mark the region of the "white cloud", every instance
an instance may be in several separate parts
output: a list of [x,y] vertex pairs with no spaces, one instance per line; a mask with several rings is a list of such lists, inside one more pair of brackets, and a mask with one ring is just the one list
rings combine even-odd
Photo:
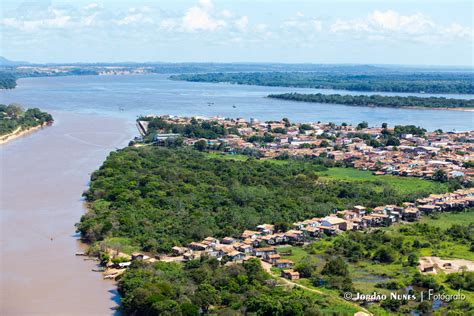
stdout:
[[72,20],[71,16],[67,15],[64,11],[55,9],[51,7],[46,12],[47,18],[46,16],[42,18],[28,20],[13,18],[6,18],[2,19],[0,24],[4,26],[18,29],[24,31],[29,32],[33,32],[43,28],[53,29],[56,28],[64,28],[68,26]]
[[[182,26],[184,30],[194,32],[192,31],[207,30],[214,30],[218,28],[226,25],[226,22],[222,20],[216,19],[210,16],[205,7],[195,6],[188,9],[182,19]],[[201,3],[204,1],[202,0],[199,2]]]
[[264,23],[259,23],[254,26],[254,30],[253,35],[255,35],[251,40],[255,41],[256,40],[266,40],[270,39],[273,35],[273,31],[272,33],[269,29],[269,25]]
[[160,27],[163,29],[170,31],[174,29],[177,25],[177,23],[175,19],[169,18],[165,18],[167,19],[163,19],[160,23]]
[[233,12],[229,10],[225,9],[226,10],[222,10],[220,13],[221,16],[225,18],[230,18],[234,16]]
[[128,15],[123,18],[119,20],[117,20],[117,24],[120,25],[128,25],[136,22],[141,20],[142,16],[141,14],[130,14],[132,15]]
[[471,41],[473,41],[472,40],[474,36],[474,32],[472,28],[463,26],[457,23],[454,23],[449,26],[442,29],[442,33],[446,36],[453,36],[467,39]]
[[200,6],[205,9],[208,10],[212,9],[213,8],[213,4],[212,0],[200,0],[199,2],[199,6]]
[[323,27],[322,26],[322,21],[316,20],[312,20],[312,22],[313,26],[316,31],[321,32]]
[[199,1],[193,6],[187,9],[182,16],[173,16],[164,18],[159,24],[159,29],[165,30],[169,32],[189,33],[202,32],[212,32],[219,31],[223,34],[222,32],[227,31],[229,36],[237,36],[237,33],[244,33],[248,30],[249,20],[247,16],[237,16],[230,10],[223,8],[219,11],[215,10],[212,1],[206,0]]
[[97,3],[91,3],[85,6],[84,7],[85,10],[91,10],[95,9],[99,7],[99,4]]
[[433,42],[441,40],[449,40],[448,35],[452,37],[469,38],[472,34],[472,28],[463,26],[455,23],[448,27],[444,27],[434,22],[433,20],[421,13],[417,13],[410,15],[404,15],[392,10],[383,11],[375,10],[364,18],[348,19],[337,19],[330,27],[330,31],[334,33],[350,33],[354,36],[360,38],[364,37],[371,40],[394,39],[405,39],[413,41],[429,41]]
[[313,18],[308,17],[306,18],[304,14],[298,11],[295,16],[283,21],[281,27],[287,31],[295,31],[300,33],[311,32],[321,32],[323,28],[323,24],[320,20]]
[[81,26],[85,26],[88,27],[94,25],[97,15],[97,13],[94,13],[94,14],[82,17],[79,22],[80,27]]
[[119,25],[123,25],[142,24],[153,24],[154,20],[152,16],[152,9],[147,6],[143,6],[138,8],[136,7],[132,7],[128,9],[128,13],[120,19],[115,22]]
[[247,16],[242,16],[242,17],[238,19],[235,22],[234,21],[235,25],[240,32],[245,32],[247,31],[248,23],[249,25],[249,20]]
[[435,26],[435,23],[420,13],[417,13],[413,15],[404,16],[392,10],[389,10],[384,12],[380,11],[374,11],[369,17],[369,22],[376,26],[380,27],[385,30],[394,31],[401,31],[409,33],[419,33],[428,31]]

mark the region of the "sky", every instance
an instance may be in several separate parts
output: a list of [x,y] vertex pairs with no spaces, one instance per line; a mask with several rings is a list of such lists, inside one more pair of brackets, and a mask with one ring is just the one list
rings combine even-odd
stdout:
[[73,62],[121,62],[125,61],[146,62],[262,62],[344,64],[466,65],[473,66],[473,36],[474,32],[473,1],[401,0],[368,0],[364,1],[310,0],[176,0],[137,1],[127,0],[24,1],[2,0],[0,20],[0,55],[9,59],[41,63],[50,62],[62,63]]

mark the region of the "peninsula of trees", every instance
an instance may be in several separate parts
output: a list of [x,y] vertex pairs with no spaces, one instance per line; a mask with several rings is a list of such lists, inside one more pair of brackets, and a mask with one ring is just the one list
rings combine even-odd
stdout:
[[318,215],[322,216],[334,209],[344,209],[359,204],[373,207],[382,204],[396,204],[423,196],[431,192],[443,192],[448,187],[444,184],[416,179],[404,179],[393,177],[382,179],[373,176],[371,181],[347,181],[343,179],[327,177],[319,179],[327,169],[315,161],[290,160],[283,162],[273,160],[265,162],[251,158],[242,160],[218,159],[209,154],[189,148],[175,148],[151,146],[131,147],[111,153],[100,169],[92,174],[90,189],[84,194],[91,205],[91,210],[81,218],[78,228],[84,239],[91,242],[100,241],[110,237],[127,237],[142,249],[148,251],[169,252],[173,246],[181,245],[210,236],[220,237],[238,235],[241,231],[265,222],[290,222]]
[[11,133],[24,131],[32,128],[53,122],[53,118],[50,113],[43,112],[37,108],[30,108],[25,111],[20,105],[16,104],[12,104],[8,105],[0,104],[0,137]]
[[409,107],[438,108],[474,108],[474,99],[453,99],[441,97],[424,97],[408,96],[404,97],[396,96],[387,96],[373,95],[369,96],[363,95],[356,96],[350,95],[343,95],[335,94],[327,95],[319,93],[315,94],[287,93],[283,94],[272,94],[268,95],[269,98],[284,99],[282,100],[308,102],[334,104],[338,104],[354,106],[387,107],[392,107],[396,108]]
[[338,71],[326,71],[322,69],[317,72],[253,72],[223,73],[187,74],[173,75],[169,79],[197,82],[220,82],[253,85],[307,88],[362,91],[387,92],[428,93],[451,93],[474,94],[474,77],[472,73],[464,72],[391,72],[385,70],[369,71],[365,69],[358,72]]

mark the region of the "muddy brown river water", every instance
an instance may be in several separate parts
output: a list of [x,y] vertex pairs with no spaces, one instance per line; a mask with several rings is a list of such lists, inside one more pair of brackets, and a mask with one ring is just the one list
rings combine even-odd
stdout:
[[84,262],[83,257],[76,257],[74,252],[79,251],[84,247],[74,234],[74,224],[85,211],[84,203],[80,198],[87,185],[91,172],[98,168],[110,151],[126,145],[136,132],[132,123],[121,119],[61,112],[52,113],[56,120],[55,125],[0,146],[0,215],[0,282],[1,288],[0,315],[112,315],[119,299],[113,282],[103,280],[100,273],[90,272],[96,265],[91,261]]

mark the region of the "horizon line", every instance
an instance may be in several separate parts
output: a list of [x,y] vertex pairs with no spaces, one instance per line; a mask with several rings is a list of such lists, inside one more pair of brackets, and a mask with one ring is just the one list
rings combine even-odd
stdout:
[[117,65],[124,64],[197,64],[240,64],[244,65],[259,64],[265,64],[269,65],[273,64],[282,65],[300,65],[343,66],[386,66],[411,67],[432,68],[436,67],[443,68],[474,68],[474,64],[468,65],[455,65],[440,64],[436,65],[432,64],[408,64],[386,63],[372,63],[342,62],[338,63],[308,62],[293,62],[271,61],[89,61],[91,62],[83,61],[51,62],[41,62],[19,61],[13,60],[0,55],[0,57],[13,64],[11,65],[6,65],[0,64],[0,67],[13,67],[21,65],[71,65],[98,64],[96,65],[105,64],[113,64]]

